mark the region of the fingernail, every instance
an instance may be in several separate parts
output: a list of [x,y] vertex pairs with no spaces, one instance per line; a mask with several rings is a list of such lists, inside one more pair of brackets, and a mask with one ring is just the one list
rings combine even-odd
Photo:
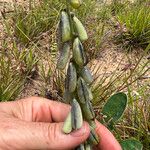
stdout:
[[81,129],[76,130],[70,133],[70,135],[74,136],[75,137],[83,136],[85,134],[89,133],[90,131],[89,127],[87,123],[84,123]]

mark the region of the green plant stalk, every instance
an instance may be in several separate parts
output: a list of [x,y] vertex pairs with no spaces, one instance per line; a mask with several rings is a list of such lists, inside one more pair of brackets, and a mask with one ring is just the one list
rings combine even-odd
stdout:
[[[88,146],[91,150],[91,147],[99,142],[99,138],[95,132],[95,130],[94,132],[96,126],[94,121],[95,117],[94,111],[90,102],[93,98],[90,88],[90,83],[87,82],[91,81],[91,76],[90,72],[85,72],[87,76],[86,76],[87,81],[85,82],[84,80],[84,76],[82,76],[81,72],[84,68],[86,66],[87,62],[86,54],[85,54],[83,46],[79,38],[81,34],[82,33],[83,33],[82,37],[85,37],[81,39],[86,39],[87,35],[86,32],[83,27],[79,20],[75,25],[73,16],[71,14],[69,1],[67,0],[66,1],[66,8],[65,10],[68,16],[69,24],[70,22],[71,39],[68,41],[72,47],[71,46],[72,52],[72,57],[69,62],[69,66],[67,70],[66,80],[65,85],[65,89],[67,93],[65,95],[67,96],[66,100],[68,103],[68,97],[70,100],[69,102],[72,106],[71,113],[71,117],[69,113],[69,115],[66,120],[64,124],[63,129],[64,133],[69,133],[74,130],[76,130],[82,127],[82,119],[86,120],[88,122],[91,127],[91,133],[88,139],[84,145],[84,148],[85,150],[88,142],[89,146]],[[78,31],[76,31],[75,29],[74,31],[75,27],[79,21]],[[80,31],[79,25],[80,26],[82,26],[82,30],[80,34],[79,30]],[[83,145],[81,147],[81,145],[76,149],[80,149]],[[76,35],[75,31],[78,33]],[[69,94],[70,95],[72,96],[70,98]],[[76,102],[75,98],[76,99],[78,100]],[[75,74],[76,71],[76,76]],[[88,79],[89,76],[89,80]]]

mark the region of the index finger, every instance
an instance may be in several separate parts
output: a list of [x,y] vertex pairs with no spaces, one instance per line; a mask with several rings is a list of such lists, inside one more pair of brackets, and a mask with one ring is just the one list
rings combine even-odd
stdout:
[[49,100],[45,98],[39,97],[30,97],[28,98],[27,98],[12,102],[8,102],[2,103],[0,105],[0,111],[2,111],[10,114],[14,117],[16,117],[20,119],[25,121],[42,122],[63,122],[67,116],[70,110],[70,106],[66,104],[59,102]]

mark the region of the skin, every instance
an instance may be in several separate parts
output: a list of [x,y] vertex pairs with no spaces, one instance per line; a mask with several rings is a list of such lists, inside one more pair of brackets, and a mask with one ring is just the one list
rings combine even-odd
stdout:
[[[0,150],[68,150],[72,149],[85,141],[88,137],[90,132],[88,124],[85,121],[82,128],[69,134],[63,134],[62,129],[63,123],[68,114],[70,110],[70,106],[62,103],[48,100],[43,98],[37,97],[28,98],[12,102],[4,102],[0,103]],[[100,139],[100,143],[93,149],[98,150],[122,150],[119,144],[110,131],[105,127],[97,121],[96,122],[97,127],[96,131]]]

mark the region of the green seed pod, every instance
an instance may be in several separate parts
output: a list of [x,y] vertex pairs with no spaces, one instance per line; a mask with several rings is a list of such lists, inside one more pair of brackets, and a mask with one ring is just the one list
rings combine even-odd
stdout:
[[84,118],[87,120],[91,120],[95,119],[95,115],[92,105],[90,101],[86,101],[86,103],[85,104],[81,104],[81,106]]
[[82,2],[82,0],[69,0],[70,4],[73,8],[77,9],[81,6]]
[[80,102],[81,103],[83,104],[87,102],[88,101],[92,100],[93,98],[92,92],[91,91],[87,85],[86,84],[84,80],[82,79],[84,78],[79,77],[78,81],[77,82],[77,91]]
[[88,143],[89,143],[93,145],[97,145],[99,142],[99,138],[94,129],[91,128],[91,130],[90,135],[88,139]]
[[66,89],[69,90],[67,91],[71,93],[75,91],[76,87],[77,79],[77,75],[75,65],[74,67],[73,63],[70,63],[67,71],[66,85]]
[[71,93],[67,90],[65,90],[63,98],[63,101],[66,103],[71,104],[73,98],[73,94]]
[[85,144],[81,144],[76,148],[74,149],[76,150],[85,150],[84,145]]
[[77,64],[81,67],[85,65],[87,61],[87,58],[83,48],[82,44],[79,39],[80,38],[76,38],[74,41],[73,46],[73,58]]
[[69,60],[70,56],[70,46],[69,42],[67,42],[63,44],[63,47],[61,51],[60,50],[60,55],[58,60],[57,63],[57,68],[61,70],[63,70],[66,66]]
[[75,29],[78,35],[80,40],[83,41],[87,40],[88,38],[87,32],[86,32],[85,28],[79,19],[75,16],[73,16],[73,18]]
[[91,146],[89,146],[91,145],[86,142],[84,145],[85,149],[86,150],[92,150]]
[[76,130],[81,128],[83,124],[83,120],[82,113],[80,106],[76,99],[73,99],[71,111],[72,121],[72,128]]
[[86,82],[89,84],[92,83],[93,79],[92,75],[88,67],[86,66],[85,65],[81,71],[81,75],[82,77],[85,81]]
[[66,42],[70,40],[71,40],[71,30],[70,25],[69,18],[68,14],[64,11],[62,11],[61,14],[60,22],[61,30],[62,36],[61,34],[62,40],[62,42]]
[[67,117],[65,121],[62,129],[64,133],[69,134],[72,130],[72,125],[71,112],[70,112]]

